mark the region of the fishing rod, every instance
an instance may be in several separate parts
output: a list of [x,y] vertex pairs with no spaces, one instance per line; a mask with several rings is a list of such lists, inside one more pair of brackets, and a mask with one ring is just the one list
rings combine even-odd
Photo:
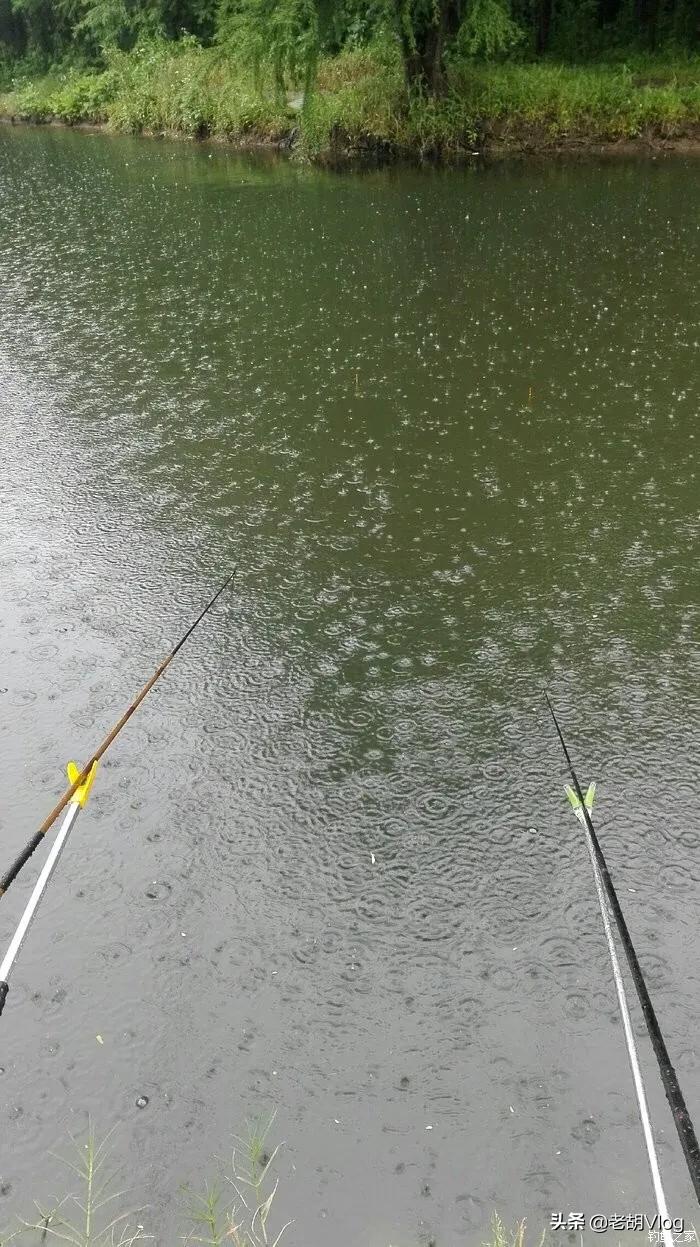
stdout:
[[224,583],[206,605],[199,615],[146,683],[125,712],[99,746],[83,769],[77,776],[41,825],[0,882],[0,897],[4,894],[40,843],[47,832],[87,778],[94,763],[98,762],[172,661],[176,655],[204,618],[219,597],[232,581],[237,571],[237,566]]
[[603,923],[623,1025],[652,1179],[662,1237],[665,1247],[673,1247],[674,1241],[669,1228],[671,1221],[661,1178],[660,1169],[641,1069],[630,1014],[627,996],[611,925],[610,914],[603,881],[590,837],[587,833],[584,811],[592,811],[596,784],[590,783],[582,806],[577,795],[569,785],[565,785],[565,790],[575,814],[586,833],[586,842],[593,870],[599,906]]
[[46,862],[5,957],[0,966],[0,1014],[4,1005],[8,990],[7,975],[18,953],[42,895],[52,875],[78,813],[83,808],[93,781],[97,764],[180,650],[234,578],[237,571],[236,566],[231,574],[208,602],[198,616],[162,662],[81,770],[73,762],[68,765],[69,786],[0,882],[0,897],[5,893],[64,809],[71,805]]
[[[662,1081],[696,1196],[700,1203],[700,1149],[692,1122],[652,1004],[646,984],[605,858],[591,818],[591,811],[595,786],[591,786],[584,797],[573,763],[549,696],[545,689],[544,694],[572,779],[573,791],[567,787],[567,794],[577,817],[584,829],[596,880],[601,886],[605,900],[614,918],[632,977],[658,1064]],[[629,1051],[636,1086],[639,1066]],[[646,1120],[641,1106],[646,1100],[639,1101],[643,1124]],[[616,985],[622,981],[617,964]],[[606,907],[601,903],[604,923],[606,922]],[[654,1178],[654,1168],[650,1152],[650,1164]],[[616,956],[612,967],[615,974]],[[620,1002],[624,1023],[625,1013]],[[606,926],[606,937],[609,929],[609,921]]]
[[[0,967],[0,1015],[2,1013],[9,989],[9,975],[20,950],[44,892],[52,876],[78,814],[85,805],[93,782],[98,762],[94,761],[84,782],[77,787],[69,805],[68,812],[61,826],[44,865]],[[75,763],[70,762],[67,767],[68,780],[73,784],[80,774]]]

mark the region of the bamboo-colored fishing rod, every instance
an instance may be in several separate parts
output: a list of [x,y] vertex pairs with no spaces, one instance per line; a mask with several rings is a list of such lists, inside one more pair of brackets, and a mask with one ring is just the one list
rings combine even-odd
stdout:
[[232,573],[209,601],[199,615],[159,666],[103,741],[51,811],[0,882],[0,897],[6,892],[23,867],[32,855],[56,820],[88,778],[95,764],[100,760],[139,706],[163,674],[176,655],[204,618],[217,600],[232,581],[237,571],[236,566]]
[[546,689],[544,693],[571,776],[576,800],[575,811],[585,830],[592,857],[597,867],[606,898],[615,921],[644,1017],[648,1033],[656,1056],[663,1085],[696,1196],[700,1203],[700,1149],[695,1132],[646,984],[605,858],[591,819],[589,807],[573,766],[572,760]]

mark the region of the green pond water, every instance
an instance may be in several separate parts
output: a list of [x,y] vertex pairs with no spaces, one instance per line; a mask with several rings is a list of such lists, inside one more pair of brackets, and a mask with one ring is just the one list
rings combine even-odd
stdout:
[[[540,1229],[554,1212],[656,1212],[586,845],[562,795],[567,772],[540,690],[550,688],[582,780],[598,780],[597,825],[691,1114],[700,1119],[700,902],[697,420],[700,323],[700,164],[678,159],[336,175],[213,149],[64,132],[2,129],[0,146],[0,838],[4,869],[54,802],[69,758],[83,761],[235,562],[238,578],[110,751],[14,972],[2,1024],[0,1222],[66,1185],[49,1153],[92,1118],[100,1134],[115,1124],[114,1157],[159,1244],[177,1242],[179,1183],[201,1183],[248,1119],[276,1107],[278,1225],[292,1217],[288,1247],[449,1247],[480,1242],[494,1208]],[[694,1198],[636,1002],[632,1005],[671,1213],[698,1221]],[[37,874],[40,852],[0,904],[0,932],[6,946]]]

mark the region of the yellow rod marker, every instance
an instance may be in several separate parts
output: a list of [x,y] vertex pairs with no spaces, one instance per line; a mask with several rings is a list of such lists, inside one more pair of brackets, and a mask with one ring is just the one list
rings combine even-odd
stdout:
[[[5,957],[0,965],[0,1015],[4,1006],[9,989],[9,975],[34,917],[40,901],[55,869],[70,832],[79,812],[85,806],[95,777],[98,762],[93,762],[83,782],[75,788],[68,810],[12,939]],[[75,763],[70,762],[67,767],[68,780],[72,784],[81,775]]]
[[[72,802],[84,808],[94,780],[98,763],[94,762],[84,782],[76,788],[72,798]],[[74,762],[69,762],[66,769],[69,782],[71,786],[80,778],[81,774],[80,770]]]

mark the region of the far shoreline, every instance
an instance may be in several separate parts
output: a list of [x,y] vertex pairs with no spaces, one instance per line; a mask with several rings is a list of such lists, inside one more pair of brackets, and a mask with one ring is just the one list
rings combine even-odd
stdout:
[[[392,166],[462,168],[481,163],[499,162],[512,159],[537,162],[556,159],[627,158],[700,157],[700,122],[681,134],[670,136],[652,128],[639,136],[605,139],[580,132],[567,137],[551,137],[539,126],[512,125],[507,133],[488,134],[467,153],[396,145],[368,136],[359,140],[350,136],[337,136],[337,141],[303,158],[306,163],[320,167],[352,170]],[[290,156],[298,155],[296,140],[297,126],[292,125],[287,133],[277,138],[251,131],[238,137],[206,132],[194,135],[179,129],[150,129],[145,127],[131,131],[120,130],[104,121],[84,119],[69,121],[57,116],[35,118],[0,112],[0,125],[22,128],[55,128],[114,136],[183,142],[204,147],[213,146],[234,152],[262,152]]]

